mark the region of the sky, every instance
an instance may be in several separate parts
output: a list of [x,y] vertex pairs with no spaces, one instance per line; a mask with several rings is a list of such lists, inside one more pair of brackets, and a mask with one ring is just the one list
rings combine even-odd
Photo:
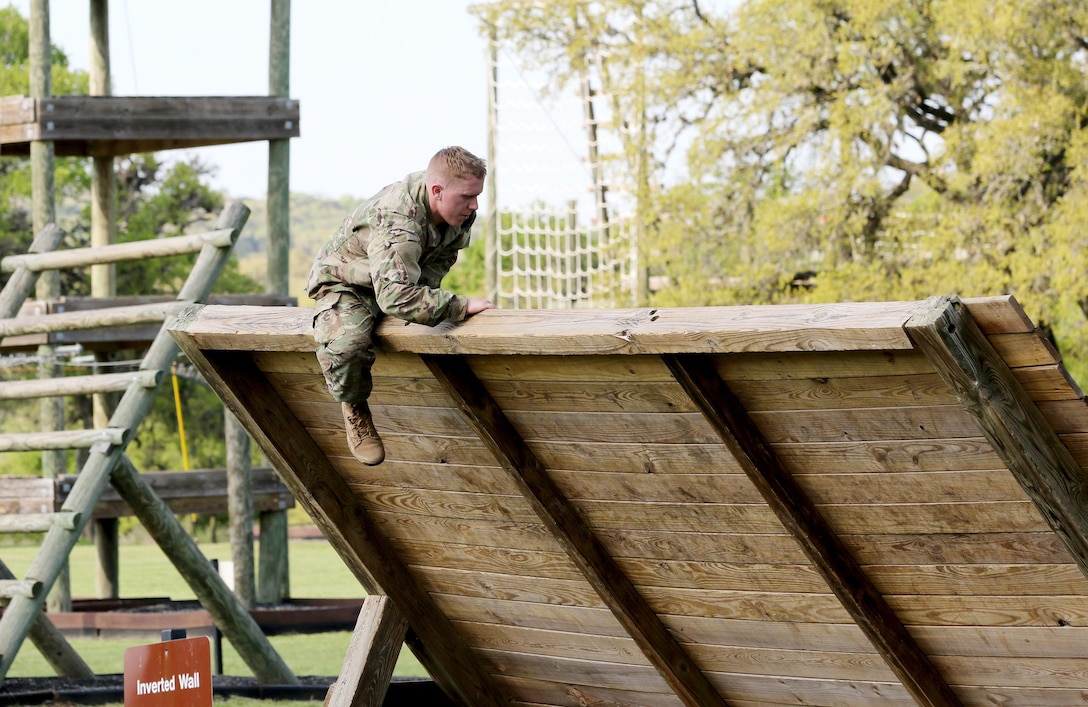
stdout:
[[[422,168],[438,148],[458,144],[485,158],[487,151],[487,58],[477,19],[467,11],[471,0],[294,0],[291,15],[290,95],[301,103],[300,136],[291,140],[290,190],[327,197],[366,196],[407,173]],[[186,0],[180,3],[157,0],[113,0],[109,1],[112,92],[119,96],[246,96],[268,94],[270,0]],[[211,183],[236,198],[264,198],[267,190],[267,142],[163,152],[165,158],[195,155],[218,170]],[[51,42],[64,51],[74,69],[89,69],[90,3],[85,0],[53,0],[50,4]],[[10,2],[28,18],[30,0]]]

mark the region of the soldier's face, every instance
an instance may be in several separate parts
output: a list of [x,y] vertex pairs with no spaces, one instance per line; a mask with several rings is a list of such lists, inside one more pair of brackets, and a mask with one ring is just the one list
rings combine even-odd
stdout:
[[436,196],[434,203],[434,211],[440,221],[453,226],[461,226],[478,208],[478,198],[483,189],[483,180],[474,177],[459,179],[449,179]]

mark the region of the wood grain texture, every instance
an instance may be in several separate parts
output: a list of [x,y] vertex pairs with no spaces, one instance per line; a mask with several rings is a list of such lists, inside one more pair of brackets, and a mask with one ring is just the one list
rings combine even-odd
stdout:
[[[525,705],[682,704],[607,595],[586,578],[586,556],[571,555],[571,539],[587,533],[612,568],[601,576],[625,578],[644,605],[638,625],[655,620],[729,704],[1073,704],[1088,696],[1081,660],[1088,645],[1088,578],[1008,464],[1008,451],[948,380],[947,365],[917,346],[904,327],[928,306],[918,303],[560,312],[498,311],[432,329],[389,320],[380,327],[372,408],[388,452],[385,464],[363,468],[348,454],[338,405],[328,394],[314,354],[308,311],[203,307],[183,326],[200,351],[243,351],[268,383],[252,400],[282,406],[317,450],[322,473],[339,478],[342,506],[361,514],[431,601],[505,702]],[[1056,354],[1012,297],[965,300],[983,342],[1022,397],[1078,476],[1088,471],[1088,404]],[[746,469],[659,355],[699,354],[708,374],[725,383],[794,488],[837,540],[835,554],[851,558],[873,593],[862,592],[861,581],[840,574],[838,594],[746,473]],[[857,622],[858,605],[876,596],[929,665],[928,672],[893,670],[886,656]],[[545,520],[511,470],[528,457],[551,509],[578,519],[584,530],[564,532]],[[441,383],[427,360],[462,353],[461,367]],[[913,696],[919,675],[946,686]],[[1018,414],[997,406],[999,419],[1020,425]]]

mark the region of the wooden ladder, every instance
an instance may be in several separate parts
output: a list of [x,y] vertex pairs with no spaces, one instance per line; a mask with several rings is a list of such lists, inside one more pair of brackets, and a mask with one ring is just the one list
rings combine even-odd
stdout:
[[[174,363],[179,349],[166,328],[175,315],[185,308],[206,299],[228,259],[250,211],[242,202],[231,202],[221,214],[215,230],[206,233],[55,252],[63,232],[51,225],[35,238],[29,253],[2,259],[0,269],[13,273],[0,295],[0,337],[159,322],[161,326],[135,373],[77,376],[0,384],[0,400],[125,391],[104,429],[0,435],[0,451],[86,448],[90,452],[59,512],[0,517],[0,532],[45,532],[45,537],[24,579],[17,579],[0,563],[0,600],[8,602],[0,623],[0,685],[27,635],[45,653],[41,639],[57,651],[57,636],[40,625],[47,622],[42,612],[45,597],[65,566],[70,552],[88,523],[105,488],[112,482],[128,503],[147,508],[163,531],[178,539],[185,534],[176,521],[125,456],[124,451],[151,406],[158,384]],[[15,318],[42,271],[198,252],[196,262],[175,300],[171,302]],[[210,596],[210,612],[257,676],[268,682],[292,683],[297,681],[242,605],[210,567],[198,577]],[[90,672],[76,655],[62,645],[63,666],[50,661],[59,674]],[[199,555],[194,546],[184,551]]]

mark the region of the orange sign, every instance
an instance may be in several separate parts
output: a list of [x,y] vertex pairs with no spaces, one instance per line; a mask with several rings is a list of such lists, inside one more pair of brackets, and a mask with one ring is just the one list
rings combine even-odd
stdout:
[[211,671],[211,642],[206,636],[131,647],[126,650],[124,656],[124,707],[213,707],[213,697]]

